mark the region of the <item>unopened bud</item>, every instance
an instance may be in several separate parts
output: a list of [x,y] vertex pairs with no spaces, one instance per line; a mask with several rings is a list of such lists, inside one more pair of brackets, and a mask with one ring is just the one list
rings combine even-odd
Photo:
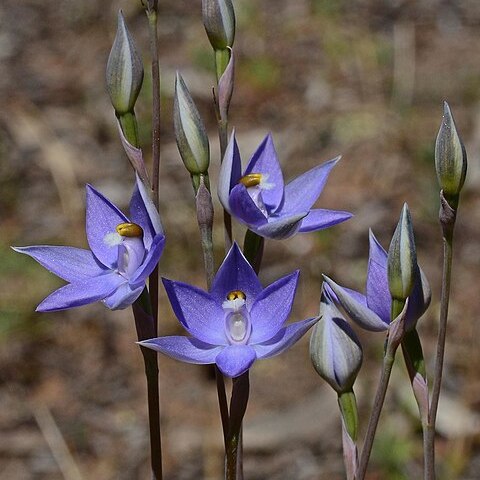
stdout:
[[354,332],[334,304],[326,295],[322,294],[320,306],[320,319],[316,324],[313,329],[310,341],[310,353],[312,364],[319,375],[339,394],[350,391],[353,385],[362,363],[362,349]]
[[235,31],[235,17],[234,8],[231,0],[202,0],[202,9],[203,21],[206,32],[212,47],[216,50],[222,50],[233,46]]
[[467,158],[465,148],[458,133],[451,110],[447,102],[444,102],[444,112],[442,122],[437,137],[435,147],[435,166],[439,184],[446,197],[457,197],[463,186],[465,179],[467,167]]
[[418,270],[412,222],[410,212],[405,202],[396,229],[392,238],[388,253],[388,279],[390,292],[393,299],[405,301],[411,293],[415,283]]
[[117,116],[132,112],[143,82],[143,67],[142,60],[136,48],[133,40],[127,28],[122,12],[119,10],[118,19],[118,23],[116,36],[108,59],[106,71],[106,79],[107,89],[113,106],[116,112]]
[[177,72],[175,84],[174,113],[174,126],[177,146],[185,166],[191,175],[197,175],[206,173],[208,169],[210,155],[208,139],[204,125],[197,109],[182,77]]

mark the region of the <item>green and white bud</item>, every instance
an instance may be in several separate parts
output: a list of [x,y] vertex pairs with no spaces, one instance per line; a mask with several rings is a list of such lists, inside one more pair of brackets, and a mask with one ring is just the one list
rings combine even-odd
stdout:
[[363,354],[359,340],[336,306],[323,292],[320,307],[320,319],[313,328],[310,341],[310,355],[313,366],[319,375],[339,394],[350,392],[362,363]]
[[458,196],[463,186],[465,179],[467,167],[467,158],[465,148],[458,133],[451,110],[447,102],[444,102],[444,112],[442,122],[437,137],[435,147],[435,166],[439,184],[447,199],[450,197],[454,198]]
[[231,0],[202,0],[202,13],[204,26],[211,45],[216,50],[224,50],[233,45],[235,34],[235,17],[234,8]]
[[[388,279],[390,292],[393,299],[402,302],[406,300],[412,291],[415,283],[418,270],[412,222],[410,212],[405,202],[396,229],[392,238],[388,253]],[[397,316],[399,312],[394,315]]]
[[183,79],[177,71],[175,85],[174,110],[174,127],[177,145],[181,156],[186,168],[192,176],[197,176],[200,174],[206,174],[209,166],[210,153],[208,137],[203,122],[185,83]]
[[118,23],[116,36],[108,59],[106,71],[106,83],[111,102],[118,117],[119,116],[132,112],[142,85],[144,74],[142,60],[137,50],[133,40],[127,28],[122,11],[119,11],[118,18]]

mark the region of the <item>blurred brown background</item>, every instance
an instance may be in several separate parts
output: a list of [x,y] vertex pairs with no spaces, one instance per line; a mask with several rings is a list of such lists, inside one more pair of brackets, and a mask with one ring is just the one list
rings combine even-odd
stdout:
[[[409,202],[414,220],[420,261],[433,286],[432,306],[419,325],[430,372],[438,314],[441,241],[437,224],[438,194],[433,164],[433,144],[441,120],[443,99],[449,100],[469,155],[469,171],[458,218],[453,287],[443,398],[440,405],[438,459],[442,479],[480,479],[480,358],[479,339],[480,209],[480,5],[477,1],[273,0],[234,0],[237,16],[237,80],[231,116],[245,161],[267,131],[272,131],[287,180],[338,154],[343,155],[320,199],[321,207],[351,210],[356,217],[342,226],[282,242],[267,241],[262,279],[264,285],[300,266],[301,280],[292,317],[297,320],[317,314],[322,271],[354,289],[364,288],[370,226],[386,248],[404,200]],[[99,304],[49,315],[34,313],[35,306],[62,282],[28,258],[11,252],[9,245],[64,244],[84,247],[84,185],[87,181],[125,208],[134,181],[117,136],[114,116],[104,86],[104,68],[115,32],[117,9],[123,9],[130,29],[144,55],[146,78],[137,109],[145,153],[149,151],[150,89],[147,24],[139,1],[1,0],[0,9],[0,480],[148,479],[148,441],[143,370],[130,311],[109,312]],[[334,393],[315,375],[308,358],[308,337],[287,353],[272,360],[257,363],[251,374],[251,398],[245,422],[245,471],[248,480],[314,480],[343,478],[339,421]],[[212,178],[216,178],[218,147],[211,92],[214,79],[211,50],[202,26],[200,0],[160,0],[160,37],[163,110],[161,212],[169,241],[160,265],[162,275],[204,286],[189,179],[180,161],[172,131],[173,75],[180,69],[207,123],[212,145]],[[161,383],[166,479],[216,479],[222,476],[221,439],[214,386],[205,368],[183,364],[161,357]],[[369,479],[421,479],[421,431],[402,360],[399,355],[376,442]],[[383,335],[360,333],[366,357],[357,388],[364,428],[382,355]],[[163,293],[160,306],[162,335],[181,332]],[[217,263],[222,259],[221,223],[216,227]]]

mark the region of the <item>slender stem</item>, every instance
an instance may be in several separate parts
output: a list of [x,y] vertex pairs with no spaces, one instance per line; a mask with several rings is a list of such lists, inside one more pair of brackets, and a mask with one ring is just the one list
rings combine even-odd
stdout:
[[359,465],[356,476],[356,480],[364,480],[378,424],[380,416],[382,410],[391,373],[394,361],[395,352],[391,353],[387,352],[383,361],[383,366],[379,383],[377,390],[371,415],[369,422],[364,445],[363,446],[359,462]]
[[[156,352],[141,346],[141,351],[143,356],[147,381],[148,409],[150,440],[152,480],[160,480],[163,478],[162,467],[162,455],[161,438],[160,415],[159,389],[158,378],[159,371]],[[137,333],[137,336],[139,341],[155,337],[155,322],[152,315],[150,298],[146,287],[137,301],[132,305]]]
[[443,252],[444,257],[443,264],[442,287],[440,317],[440,322],[438,334],[436,359],[434,370],[434,376],[430,409],[426,432],[425,449],[425,480],[435,480],[435,429],[442,379],[446,337],[451,278],[452,256],[452,238],[448,239],[444,238],[443,243]]
[[447,326],[450,291],[451,287],[452,256],[453,250],[453,236],[457,210],[458,206],[458,195],[451,198],[445,198],[443,191],[440,192],[440,207],[439,218],[442,229],[443,239],[443,267],[442,280],[441,303],[436,356],[432,392],[429,412],[426,438],[424,444],[425,454],[425,480],[434,480],[436,476],[435,469],[435,429],[441,388],[445,350]]
[[128,112],[124,114],[117,116],[121,126],[124,135],[133,146],[139,148],[138,130],[138,126],[135,115],[133,109],[132,112]]
[[249,373],[248,371],[233,379],[232,392],[230,407],[230,423],[227,437],[226,454],[226,465],[225,476],[226,480],[237,480],[237,474],[243,470],[243,460],[242,455],[239,455],[239,448],[241,450],[241,429],[244,415],[247,407],[249,394]]
[[[214,217],[214,209],[209,189],[208,176],[200,175],[198,188],[196,192],[196,201],[197,219],[201,238],[201,242],[208,290],[210,290],[214,276],[214,258],[212,234]],[[217,392],[225,445],[227,440],[228,426],[229,422],[228,407],[224,378],[217,366],[215,365],[215,373]]]
[[157,14],[156,5],[150,9],[146,10],[148,20],[150,41],[151,61],[152,85],[152,176],[152,191],[153,189],[152,199],[158,210],[159,204],[159,182],[160,160],[160,129],[161,125],[160,110],[160,81],[159,62],[158,41]]
[[247,230],[245,237],[244,244],[244,254],[247,259],[252,266],[255,272],[258,274],[260,270],[263,257],[264,247],[264,238],[258,235],[251,230]]

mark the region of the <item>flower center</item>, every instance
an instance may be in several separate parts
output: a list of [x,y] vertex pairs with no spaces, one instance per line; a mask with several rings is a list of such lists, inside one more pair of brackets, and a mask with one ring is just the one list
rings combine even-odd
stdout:
[[246,296],[244,292],[239,290],[235,290],[228,293],[222,306],[226,314],[225,319],[225,330],[228,340],[233,344],[244,344],[247,342],[251,332],[251,324],[245,302]]
[[121,243],[118,244],[118,257],[117,264],[118,272],[127,279],[132,277],[133,275],[142,264],[146,253],[144,244],[142,239],[143,235],[143,230],[139,225],[132,223],[122,223],[116,226],[116,231],[121,237]]
[[117,233],[123,237],[143,237],[143,229],[138,225],[134,223],[122,223],[118,225],[117,225],[116,229]]
[[256,186],[261,184],[262,178],[262,174],[258,173],[252,173],[244,176],[240,178],[239,183],[243,184],[247,188]]

